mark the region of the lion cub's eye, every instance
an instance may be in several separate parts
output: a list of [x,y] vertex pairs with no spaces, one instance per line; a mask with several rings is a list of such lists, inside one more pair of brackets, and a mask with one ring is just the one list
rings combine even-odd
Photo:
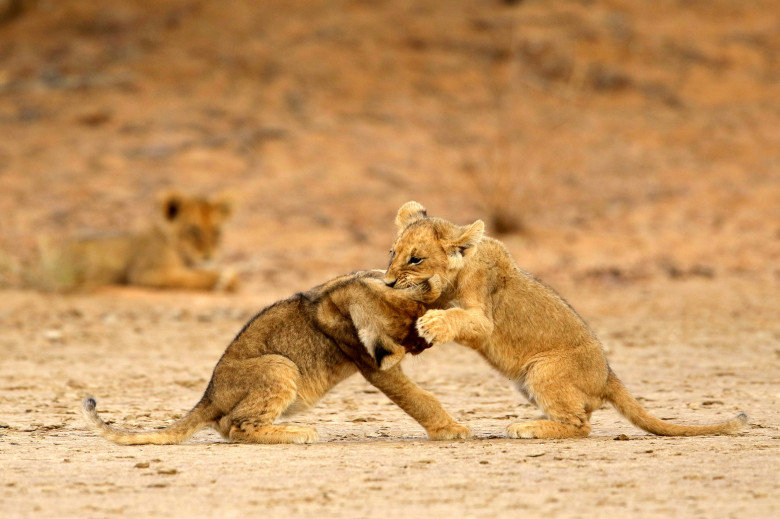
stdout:
[[417,265],[423,262],[424,260],[424,258],[420,258],[412,256],[409,260],[408,263],[410,265]]

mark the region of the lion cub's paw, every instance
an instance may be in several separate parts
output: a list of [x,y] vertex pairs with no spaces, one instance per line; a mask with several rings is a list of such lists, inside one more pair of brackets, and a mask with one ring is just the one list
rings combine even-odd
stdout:
[[508,426],[506,430],[508,438],[512,438],[531,439],[536,438],[535,429],[533,425],[526,423],[515,423]]
[[427,431],[430,440],[435,440],[471,439],[472,435],[470,428],[455,423],[450,425],[436,429],[431,429]]
[[307,444],[317,442],[319,439],[319,435],[316,429],[308,427],[288,426],[286,428],[289,435],[287,439],[289,443],[294,443]]
[[445,310],[429,310],[424,315],[417,319],[416,326],[419,335],[430,344],[443,344],[454,340],[455,334],[447,314]]
[[232,269],[225,269],[220,272],[219,277],[213,288],[214,291],[234,292],[238,287],[239,279],[237,272]]
[[283,444],[305,444],[317,442],[320,437],[316,429],[310,427],[300,426],[277,426],[273,425],[260,428],[257,432],[257,436],[251,440],[260,443]]

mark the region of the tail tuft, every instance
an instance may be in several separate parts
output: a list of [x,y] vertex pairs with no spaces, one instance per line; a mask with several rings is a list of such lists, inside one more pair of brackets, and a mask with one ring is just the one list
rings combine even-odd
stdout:
[[748,422],[748,417],[743,411],[734,418],[722,424],[723,429],[720,433],[727,434],[733,434],[738,432],[746,426]]
[[95,429],[101,429],[107,427],[103,420],[99,416],[96,408],[97,404],[96,400],[92,397],[89,397],[82,400],[81,413],[88,424]]

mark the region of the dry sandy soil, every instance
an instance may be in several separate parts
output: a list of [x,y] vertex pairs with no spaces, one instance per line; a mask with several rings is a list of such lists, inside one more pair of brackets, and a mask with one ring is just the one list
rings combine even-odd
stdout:
[[446,345],[405,361],[406,371],[422,386],[434,392],[458,420],[474,429],[473,441],[427,442],[423,429],[357,375],[336,388],[310,412],[294,417],[294,423],[315,425],[322,441],[309,446],[256,446],[227,444],[213,431],[203,431],[183,446],[118,447],[85,430],[77,406],[84,395],[95,395],[105,416],[129,427],[155,428],[181,415],[197,401],[222,350],[250,314],[271,300],[260,296],[224,297],[109,289],[93,295],[58,298],[23,292],[4,293],[0,406],[2,410],[0,449],[3,464],[1,497],[7,517],[103,517],[120,514],[133,517],[291,515],[334,517],[503,517],[521,513],[554,517],[745,517],[776,517],[780,510],[777,470],[780,446],[780,360],[777,287],[740,280],[719,283],[695,280],[649,284],[623,291],[594,286],[566,288],[571,299],[603,338],[613,367],[648,408],[659,417],[693,424],[725,420],[743,409],[750,414],[750,426],[741,434],[732,437],[656,438],[634,428],[610,408],[595,413],[593,434],[587,439],[550,441],[504,439],[503,432],[508,423],[536,417],[536,411],[472,352],[456,345]]
[[[780,163],[780,14],[775,1],[409,1],[313,0],[306,3],[250,0],[5,1],[0,1],[0,508],[4,517],[229,517],[265,514],[334,517],[535,517],[777,517],[780,513]],[[456,345],[439,346],[405,362],[405,370],[476,434],[470,441],[428,442],[419,426],[358,376],[340,385],[312,410],[293,419],[318,427],[322,441],[306,446],[229,445],[207,430],[181,446],[116,447],[86,431],[77,412],[81,398],[94,394],[105,417],[132,428],[156,428],[183,414],[197,401],[220,354],[245,321],[265,305],[344,272],[386,265],[396,207],[411,198],[425,203],[431,212],[464,224],[482,217],[523,266],[560,290],[602,338],[614,369],[648,409],[664,419],[703,424],[747,412],[751,424],[737,436],[658,439],[634,428],[610,408],[595,413],[589,439],[545,442],[503,439],[507,424],[535,417],[535,410],[473,353]],[[40,244],[80,232],[136,227],[153,218],[155,194],[167,188],[233,192],[239,203],[224,242],[222,262],[242,272],[242,288],[234,294],[163,292],[114,287],[78,294],[42,293],[34,274]]]

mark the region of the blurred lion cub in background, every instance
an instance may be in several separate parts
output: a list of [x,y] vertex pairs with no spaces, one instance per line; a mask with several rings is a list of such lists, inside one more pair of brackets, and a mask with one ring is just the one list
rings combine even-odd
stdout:
[[149,226],[145,230],[135,233],[115,233],[75,239],[53,252],[42,251],[43,280],[35,280],[53,290],[76,290],[111,284],[126,284],[157,288],[208,290],[234,290],[239,280],[233,270],[219,270],[203,265],[213,258],[220,240],[221,228],[232,212],[232,202],[224,195],[212,199],[170,192],[160,196],[158,212]]

